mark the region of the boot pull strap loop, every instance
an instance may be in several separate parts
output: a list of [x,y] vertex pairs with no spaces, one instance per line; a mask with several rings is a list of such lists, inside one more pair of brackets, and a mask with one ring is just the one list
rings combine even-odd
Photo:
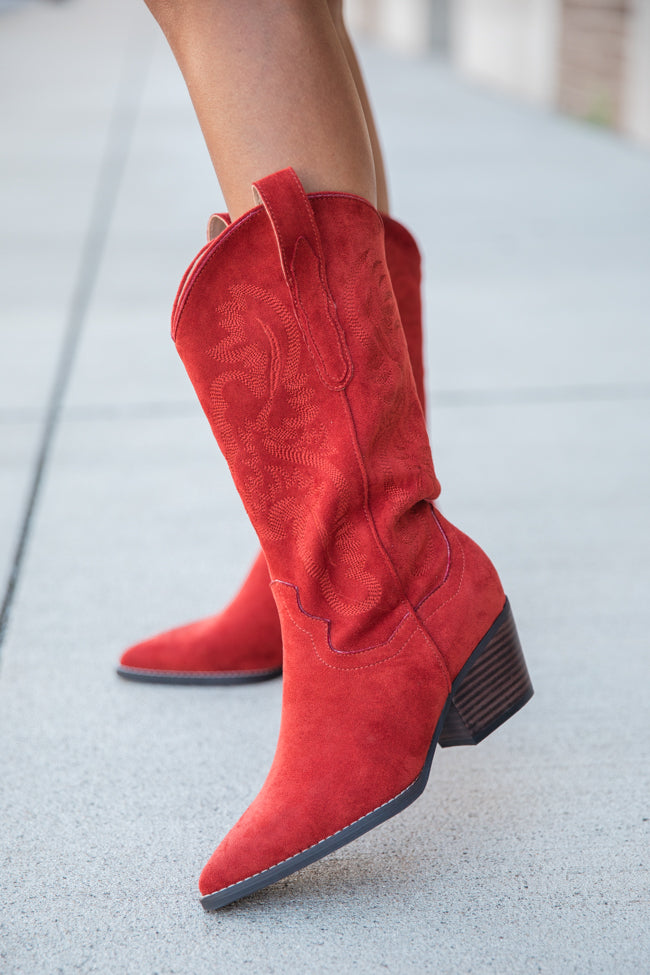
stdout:
[[295,316],[323,383],[331,389],[344,389],[352,375],[352,365],[345,335],[339,320],[336,305],[329,288],[320,235],[311,205],[297,176],[291,167],[254,182],[253,187],[258,201],[262,203],[271,222],[277,242],[284,278],[292,298]]

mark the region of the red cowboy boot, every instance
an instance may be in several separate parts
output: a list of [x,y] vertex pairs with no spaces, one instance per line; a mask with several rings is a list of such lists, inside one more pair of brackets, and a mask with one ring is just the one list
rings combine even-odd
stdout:
[[[123,653],[117,673],[132,680],[170,683],[213,684],[243,683],[272,678],[282,672],[282,641],[279,618],[271,590],[266,559],[261,551],[242,587],[231,603],[220,613],[159,634],[133,646]],[[384,216],[386,258],[407,344],[418,395],[424,409],[424,390],[421,309],[421,260],[417,244],[405,227],[389,217]],[[208,225],[208,242],[230,224],[227,215],[214,214]]]
[[281,727],[275,759],[259,795],[217,849],[203,871],[199,884],[205,908],[215,909],[269,884],[338,848],[403,809],[423,791],[436,745],[476,743],[519,709],[533,694],[512,617],[495,569],[479,547],[433,510],[439,488],[387,267],[381,217],[367,201],[345,193],[306,194],[290,168],[255,183],[260,203],[229,227],[196,260],[179,289],[173,315],[174,340],[266,554],[282,631],[284,677]]

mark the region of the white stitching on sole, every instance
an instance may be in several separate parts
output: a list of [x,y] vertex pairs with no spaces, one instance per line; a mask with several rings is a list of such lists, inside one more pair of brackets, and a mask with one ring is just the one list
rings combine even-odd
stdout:
[[[426,764],[426,760],[421,770],[411,783],[396,795],[382,803],[367,813],[361,816],[356,820],[350,823],[299,852],[288,857],[271,866],[232,884],[214,891],[201,897],[202,901],[214,896],[222,893],[276,868],[287,862],[308,852],[316,847],[332,838],[381,809],[393,802],[409,790],[417,781],[424,770]],[[445,710],[444,706],[441,717]],[[435,726],[437,731],[438,725]]]

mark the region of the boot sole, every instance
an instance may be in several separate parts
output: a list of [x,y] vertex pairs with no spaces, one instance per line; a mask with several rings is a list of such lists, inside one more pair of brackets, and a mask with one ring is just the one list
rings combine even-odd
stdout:
[[255,875],[201,898],[201,904],[207,911],[216,910],[274,883],[333,852],[401,812],[421,795],[427,783],[436,746],[446,747],[477,744],[522,708],[534,694],[509,603],[506,599],[505,607],[475,649],[455,680],[436,727],[423,768],[414,782],[399,794],[376,809],[309,848]]
[[259,682],[271,679],[282,674],[281,668],[242,672],[184,672],[149,670],[124,666],[117,666],[116,671],[119,676],[128,680],[140,682],[182,685],[229,685]]

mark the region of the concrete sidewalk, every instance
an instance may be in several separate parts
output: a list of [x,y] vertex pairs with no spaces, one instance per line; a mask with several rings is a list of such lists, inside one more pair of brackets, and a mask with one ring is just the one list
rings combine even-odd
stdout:
[[[181,272],[203,241],[205,218],[222,203],[181,78],[143,3],[78,0],[64,5],[27,4],[0,15],[1,139],[0,574],[4,589],[17,578],[0,669],[0,972],[12,973],[395,972],[630,975],[650,970],[649,588],[650,486],[650,155],[615,137],[466,87],[435,61],[407,62],[373,49],[361,49],[393,177],[394,212],[416,232],[426,256],[429,422],[445,512],[484,546],[498,566],[513,605],[537,692],[529,707],[479,747],[437,754],[428,790],[408,811],[320,863],[218,914],[204,914],[195,891],[200,866],[261,785],[275,748],[282,682],[226,689],[141,686],[119,681],[112,670],[122,648],[145,634],[214,611],[232,595],[255,552],[255,539],[167,334],[171,303]],[[32,493],[35,499],[18,565],[14,557]]]

